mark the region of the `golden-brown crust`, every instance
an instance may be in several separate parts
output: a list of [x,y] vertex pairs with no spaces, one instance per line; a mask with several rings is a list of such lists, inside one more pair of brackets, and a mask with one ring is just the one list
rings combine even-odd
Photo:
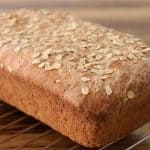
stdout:
[[[62,13],[52,13],[47,10],[28,10],[18,10],[14,12],[1,12],[0,17],[0,25],[1,29],[0,40],[0,88],[0,98],[28,114],[36,118],[77,142],[85,146],[92,147],[101,147],[125,135],[132,130],[140,126],[149,121],[150,105],[149,101],[150,95],[150,77],[149,48],[140,40],[130,35],[126,35],[107,28],[82,21]],[[48,27],[47,17],[57,25],[59,29],[50,32],[55,34],[45,37],[45,29],[55,28],[54,23]],[[62,32],[58,39],[53,39],[58,30]],[[36,29],[37,25],[32,22],[33,16],[36,23],[41,22],[40,28]],[[84,69],[81,69],[83,66],[80,56],[87,61],[84,65]],[[34,31],[40,32],[40,34],[28,33],[30,28]],[[70,40],[65,36],[69,36],[75,40],[73,42],[65,43]],[[50,51],[50,57],[42,54],[46,51]],[[68,47],[67,51],[60,50],[57,55],[57,48],[66,49]],[[88,40],[88,35],[81,32],[83,30],[91,35]],[[68,21],[72,22],[72,26],[68,26]],[[94,42],[92,46],[88,42],[92,40]],[[75,60],[71,60],[73,67],[70,63],[71,56]],[[97,35],[98,40],[95,42],[95,35]],[[95,65],[88,63],[93,60]],[[46,38],[54,40],[49,42]],[[74,39],[75,34],[79,39]],[[74,47],[76,52],[71,52]],[[96,53],[100,53],[103,51],[102,56]],[[44,64],[44,69],[42,62],[49,62]],[[94,69],[100,66],[103,68]],[[9,28],[6,24],[10,24]],[[42,43],[42,47],[38,45]],[[37,40],[33,41],[34,37]],[[97,61],[98,58],[102,61]],[[42,48],[43,45],[47,47]],[[42,37],[44,40],[41,42]],[[28,30],[26,31],[26,25]],[[66,32],[66,27],[68,31]]]

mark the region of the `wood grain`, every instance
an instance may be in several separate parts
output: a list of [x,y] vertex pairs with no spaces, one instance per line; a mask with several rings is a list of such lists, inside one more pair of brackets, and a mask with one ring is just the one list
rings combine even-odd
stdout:
[[[52,10],[65,10],[70,12],[84,19],[108,26],[108,27],[112,27],[120,31],[129,33],[134,34],[141,38],[150,45],[150,0],[108,0],[110,1],[102,0],[20,0],[7,0],[3,1],[0,1],[0,9],[14,9],[24,7],[44,8],[48,8]],[[48,130],[50,130],[46,125],[41,125],[27,132],[23,133],[15,138],[1,145],[0,146],[0,150],[14,150],[16,146],[18,146],[29,141],[35,137]],[[120,141],[119,143],[115,144],[107,150],[122,150],[136,141],[141,138],[144,133],[148,134],[150,131],[150,125],[148,124],[133,133],[126,138]],[[53,142],[57,139],[62,136],[55,132],[51,132],[51,133],[44,136],[29,144],[20,150],[40,150],[46,145]],[[21,122],[9,127],[4,130],[0,130],[0,142],[6,138],[9,137],[19,131],[22,130],[36,122],[36,121],[31,118],[27,118]],[[56,145],[51,148],[47,148],[50,150],[58,149],[61,150],[65,150],[73,146],[75,144],[67,139],[68,138],[63,137],[63,140]],[[0,128],[12,121],[13,121],[25,115],[19,112],[6,118],[0,119]],[[150,150],[150,141],[147,141],[142,144],[138,146],[135,150]],[[0,116],[10,109],[8,106],[0,106]],[[82,147],[78,147],[77,149],[82,150]]]

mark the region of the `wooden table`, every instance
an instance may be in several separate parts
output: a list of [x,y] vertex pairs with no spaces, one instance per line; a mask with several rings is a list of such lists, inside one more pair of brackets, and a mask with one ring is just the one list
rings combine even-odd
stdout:
[[[108,26],[108,27],[112,27],[120,31],[125,32],[131,33],[141,38],[150,45],[150,0],[93,0],[10,0],[0,1],[0,9],[11,9],[23,7],[44,7],[48,8],[52,10],[66,10],[85,19]],[[36,129],[32,129],[30,132],[24,133],[13,141],[8,143],[3,144],[3,146],[0,146],[0,150],[13,150],[15,146],[26,142],[34,137],[39,135],[47,130],[47,127],[40,126],[40,128]],[[121,150],[121,147],[124,148],[136,141],[137,137],[138,139],[142,132],[142,134],[150,131],[150,125],[147,125],[141,129],[140,129],[135,132],[130,136],[121,141],[119,144],[115,145],[108,150]],[[46,135],[42,138],[24,148],[23,150],[41,150],[43,146],[49,144],[50,141],[55,139],[57,133],[54,132],[50,135]],[[15,133],[20,130],[33,123],[34,122],[30,117],[29,121],[22,123],[17,124],[12,127],[7,129],[6,131],[0,130],[0,141],[5,138]],[[142,144],[135,149],[137,150],[150,150],[150,141],[147,141]],[[8,119],[4,119],[0,123],[0,127],[4,126],[4,124],[11,120],[11,121],[17,117],[19,117],[19,112],[16,116],[8,117]],[[62,150],[59,148],[65,145],[66,146],[73,143],[67,141],[61,144],[63,145],[58,145],[57,149]],[[0,109],[1,114],[3,110]],[[51,149],[56,149],[55,147]],[[59,134],[58,136],[62,137]],[[79,148],[80,150],[83,148]]]

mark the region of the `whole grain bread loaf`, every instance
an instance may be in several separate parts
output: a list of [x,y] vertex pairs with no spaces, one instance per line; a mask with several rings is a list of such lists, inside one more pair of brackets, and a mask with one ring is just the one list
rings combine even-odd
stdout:
[[44,9],[40,10],[35,10],[22,9],[13,11],[0,11],[0,99],[50,126],[55,130],[59,132],[80,144],[91,148],[103,146],[114,141],[147,122],[150,121],[150,49],[145,43],[131,35],[122,33],[105,27],[81,20],[67,13],[61,12],[53,12]]

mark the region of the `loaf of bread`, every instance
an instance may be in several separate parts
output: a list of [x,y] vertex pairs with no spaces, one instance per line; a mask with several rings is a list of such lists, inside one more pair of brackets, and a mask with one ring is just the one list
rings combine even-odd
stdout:
[[53,12],[44,9],[40,10],[21,9],[13,11],[0,11],[0,99],[37,119],[78,143],[91,148],[101,147],[114,141],[124,136],[128,133],[144,124],[150,120],[150,48],[145,43],[131,35],[121,33],[112,29],[81,20],[67,13],[61,12]]

